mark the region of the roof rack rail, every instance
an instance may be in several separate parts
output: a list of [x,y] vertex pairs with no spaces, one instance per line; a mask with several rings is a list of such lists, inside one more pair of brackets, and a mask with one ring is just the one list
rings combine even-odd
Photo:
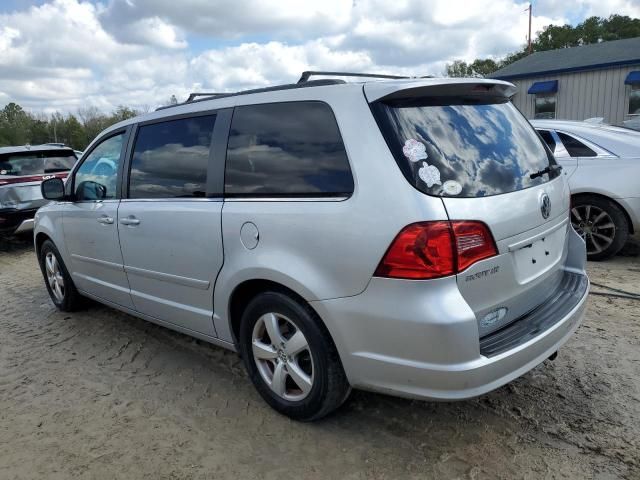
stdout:
[[407,76],[401,76],[381,74],[358,73],[350,72],[341,72],[319,71],[304,71],[301,76],[297,83],[300,84],[308,82],[310,77],[319,75],[328,76],[358,77],[374,78],[393,79],[407,79],[412,78]]
[[195,100],[196,98],[201,97],[212,97],[222,95],[224,95],[224,93],[204,92],[193,92],[195,93],[190,93],[185,103],[189,103]]
[[342,84],[346,82],[342,80],[336,79],[320,79],[302,83],[288,84],[267,87],[228,93],[194,93],[190,94],[186,102],[158,107],[156,111],[164,110],[170,108],[221,98],[274,91],[283,90],[303,88],[318,86]]

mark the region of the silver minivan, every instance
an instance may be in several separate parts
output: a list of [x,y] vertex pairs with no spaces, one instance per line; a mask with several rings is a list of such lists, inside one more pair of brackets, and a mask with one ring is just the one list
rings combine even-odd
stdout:
[[536,132],[509,101],[515,87],[507,82],[477,79],[389,78],[347,83],[333,79],[309,80],[307,73],[295,84],[229,94],[213,94],[118,123],[95,138],[66,180],[52,179],[42,183],[43,196],[54,201],[38,211],[35,221],[35,247],[50,296],[57,307],[65,311],[79,308],[84,296],[142,318],[241,353],[249,377],[263,398],[276,410],[295,419],[310,421],[324,416],[344,403],[352,387],[413,398],[451,400],[479,396],[512,380],[554,355],[581,323],[589,286],[585,270],[585,244],[569,223],[569,192],[566,177]]

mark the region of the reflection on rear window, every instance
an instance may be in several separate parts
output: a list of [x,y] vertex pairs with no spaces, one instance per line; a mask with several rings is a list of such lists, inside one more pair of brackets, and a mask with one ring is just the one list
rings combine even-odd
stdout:
[[555,161],[547,153],[535,131],[511,103],[502,99],[485,99],[439,97],[374,105],[374,112],[393,154],[406,177],[416,188],[431,195],[465,197],[480,197],[512,192],[544,183],[558,175],[556,171],[531,179],[530,175],[546,168]]
[[54,152],[40,151],[17,154],[0,156],[0,175],[23,176],[37,175],[67,171],[72,168],[76,160],[75,155],[70,152]]

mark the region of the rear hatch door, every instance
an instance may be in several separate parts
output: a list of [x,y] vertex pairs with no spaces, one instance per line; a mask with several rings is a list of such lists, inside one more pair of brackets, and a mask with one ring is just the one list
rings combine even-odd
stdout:
[[410,183],[423,193],[441,198],[450,220],[472,220],[484,222],[491,230],[499,255],[477,262],[458,274],[457,279],[460,291],[476,314],[481,337],[502,327],[535,308],[545,301],[560,284],[567,246],[569,191],[559,167],[532,127],[508,99],[513,90],[504,82],[468,80],[449,80],[442,85],[425,81],[422,85],[383,92],[378,86],[367,92],[376,119],[399,166]]

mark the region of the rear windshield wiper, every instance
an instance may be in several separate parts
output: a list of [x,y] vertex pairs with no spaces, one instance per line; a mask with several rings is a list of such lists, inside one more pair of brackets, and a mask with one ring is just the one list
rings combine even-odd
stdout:
[[562,166],[558,165],[550,165],[543,169],[538,171],[531,174],[530,175],[530,179],[534,179],[540,177],[545,174],[548,174],[552,172],[559,172],[562,170]]

